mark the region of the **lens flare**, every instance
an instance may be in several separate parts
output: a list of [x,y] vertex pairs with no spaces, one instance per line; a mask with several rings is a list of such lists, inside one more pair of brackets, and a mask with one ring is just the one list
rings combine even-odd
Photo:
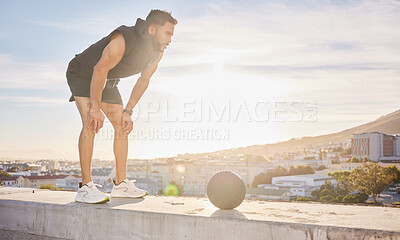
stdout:
[[176,171],[180,173],[184,173],[185,171],[185,166],[181,164],[178,164],[176,167]]
[[164,188],[163,193],[166,196],[177,196],[179,192],[178,188],[177,186],[173,184],[170,184],[168,185]]

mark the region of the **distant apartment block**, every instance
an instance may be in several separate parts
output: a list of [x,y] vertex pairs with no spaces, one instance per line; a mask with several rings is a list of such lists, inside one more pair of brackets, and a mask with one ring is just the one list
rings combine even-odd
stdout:
[[7,170],[12,168],[15,167],[22,170],[22,169],[27,167],[30,166],[26,163],[0,163],[0,169],[5,170],[3,171],[7,171]]
[[315,190],[320,188],[324,184],[326,180],[330,181],[335,184],[336,183],[333,177],[316,175],[317,174],[307,174],[303,175],[296,175],[290,176],[272,177],[272,184],[261,184],[258,186],[259,188],[272,189],[286,190],[290,191],[292,196],[303,197],[311,197],[311,193]]
[[41,188],[39,187],[46,184],[50,184],[55,187],[64,188],[68,190],[76,190],[78,189],[78,185],[81,180],[81,177],[77,175],[46,175],[42,176],[21,176],[17,177],[16,182],[18,187]]
[[351,147],[352,155],[359,158],[368,157],[371,161],[378,162],[393,162],[400,161],[400,135],[388,135],[383,133],[375,132],[366,132],[368,133],[355,134],[353,135]]

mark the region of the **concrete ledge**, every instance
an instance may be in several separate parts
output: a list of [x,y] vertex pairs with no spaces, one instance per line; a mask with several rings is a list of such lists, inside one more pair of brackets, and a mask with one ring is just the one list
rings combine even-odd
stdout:
[[48,237],[46,236],[36,235],[34,234],[17,231],[5,230],[0,229],[0,239],[15,240],[22,240],[20,239],[29,240],[65,240],[61,238]]
[[29,239],[167,239],[315,239],[400,239],[400,209],[395,208],[296,203],[253,201],[246,201],[234,211],[218,210],[205,198],[147,196],[143,199],[113,199],[106,204],[90,205],[73,202],[75,192],[50,191],[34,189],[35,193],[30,189],[14,189],[2,187],[0,191],[0,236],[10,236],[23,239],[27,236],[33,236]]

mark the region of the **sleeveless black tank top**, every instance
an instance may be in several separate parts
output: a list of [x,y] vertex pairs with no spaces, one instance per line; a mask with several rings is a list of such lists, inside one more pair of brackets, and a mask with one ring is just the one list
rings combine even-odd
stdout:
[[125,40],[125,52],[123,57],[119,63],[112,69],[108,73],[107,79],[125,78],[142,72],[143,70],[160,56],[160,52],[155,50],[151,50],[152,42],[152,37],[147,31],[147,25],[145,21],[139,18],[138,17],[135,26],[128,26],[122,25],[105,37],[93,44],[81,53],[75,55],[76,60],[81,66],[81,73],[83,77],[91,79],[93,72],[93,68],[101,58],[103,50],[107,45],[111,37],[116,33],[121,32]]

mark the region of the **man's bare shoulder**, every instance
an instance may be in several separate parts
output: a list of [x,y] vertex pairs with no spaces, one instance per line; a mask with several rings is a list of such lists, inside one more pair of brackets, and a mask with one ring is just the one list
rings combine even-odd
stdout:
[[119,44],[123,43],[121,44],[125,45],[125,40],[123,34],[121,32],[117,32],[111,36],[109,42],[110,43],[114,41],[115,44]]
[[107,46],[106,45],[106,50],[108,51],[110,56],[115,57],[120,57],[124,55],[125,50],[126,46],[125,45],[125,41],[124,37],[122,33],[119,32],[114,34],[110,37],[110,40]]

